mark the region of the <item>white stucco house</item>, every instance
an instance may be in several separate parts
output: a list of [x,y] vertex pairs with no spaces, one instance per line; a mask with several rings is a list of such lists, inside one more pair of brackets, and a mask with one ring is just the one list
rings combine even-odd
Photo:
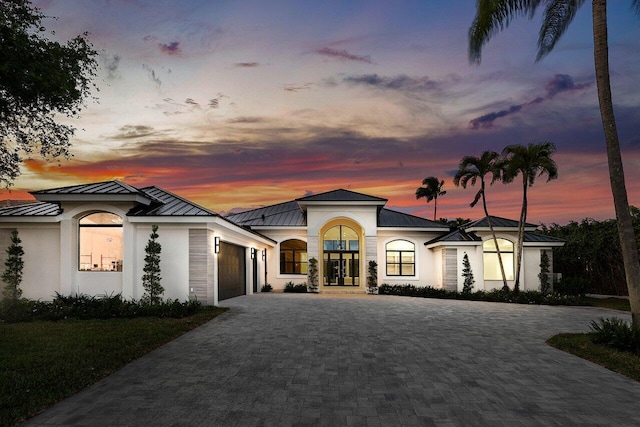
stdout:
[[[195,298],[209,305],[231,297],[259,292],[266,282],[279,291],[289,282],[306,283],[309,258],[319,260],[320,292],[365,292],[368,260],[378,263],[378,284],[411,284],[461,290],[463,282],[461,274],[464,253],[468,255],[476,281],[475,288],[488,290],[502,286],[494,244],[485,217],[452,232],[446,225],[385,208],[386,199],[341,189],[305,197],[224,217],[158,187],[135,188],[118,180],[31,192],[37,202],[0,208],[0,248],[8,248],[12,229],[17,229],[24,249],[23,297],[50,300],[56,293],[100,295],[121,293],[124,297],[139,299],[143,294],[142,280],[145,252],[153,224],[158,225],[159,242],[162,246],[161,267],[165,297],[183,300]],[[563,241],[535,233],[536,226],[527,223],[521,276],[524,289],[538,289],[541,253],[563,245]],[[517,222],[492,216],[507,274],[512,281],[514,274],[514,254],[517,242]],[[2,249],[0,257],[3,266],[5,254]]]

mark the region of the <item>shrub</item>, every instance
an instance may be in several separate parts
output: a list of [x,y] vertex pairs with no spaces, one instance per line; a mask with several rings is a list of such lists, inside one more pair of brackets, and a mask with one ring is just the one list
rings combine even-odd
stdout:
[[154,224],[152,227],[152,231],[148,243],[145,248],[146,255],[145,258],[145,265],[143,269],[144,273],[142,281],[145,292],[142,300],[152,304],[157,304],[162,302],[162,294],[164,293],[164,289],[161,284],[161,275],[160,262],[161,244],[157,242],[158,236],[157,232],[158,226]]
[[555,292],[564,295],[584,296],[590,287],[590,283],[585,279],[577,277],[567,277],[560,280],[554,287]]
[[540,272],[538,275],[540,282],[540,291],[544,294],[548,294],[551,288],[550,277],[549,272],[550,274],[550,259],[547,251],[543,250],[541,253]]
[[261,287],[261,292],[271,292],[273,288],[272,287],[270,284],[267,283]]
[[640,330],[633,329],[629,323],[618,318],[600,318],[599,322],[591,321],[590,328],[594,334],[593,343],[604,345],[618,350],[631,352],[640,356]]
[[463,263],[462,276],[464,277],[464,281],[462,293],[465,294],[470,294],[473,289],[475,281],[473,273],[467,253],[465,251],[463,259]]
[[307,293],[307,287],[306,283],[296,284],[292,282],[287,282],[285,285],[284,292],[291,293]]
[[15,228],[11,233],[11,245],[6,249],[7,257],[5,263],[5,269],[2,275],[2,281],[6,284],[3,291],[3,296],[5,300],[16,301],[21,297],[22,293],[21,286],[24,263],[22,256],[24,255],[24,251],[21,245],[21,240],[18,236],[18,232]]
[[314,292],[318,292],[318,261],[316,258],[312,257],[309,261],[308,275],[309,287],[309,291]]

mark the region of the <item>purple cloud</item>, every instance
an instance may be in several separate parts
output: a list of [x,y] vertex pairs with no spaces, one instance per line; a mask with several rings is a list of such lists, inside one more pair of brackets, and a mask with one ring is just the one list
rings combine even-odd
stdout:
[[158,44],[159,48],[160,48],[161,52],[170,55],[177,55],[181,53],[180,43],[176,41],[174,41],[167,44],[161,43]]
[[352,54],[345,50],[338,50],[327,47],[323,47],[325,48],[317,49],[315,52],[320,55],[329,57],[334,58],[340,60],[345,60],[363,62],[371,64],[373,63],[369,55],[363,56]]
[[432,90],[436,89],[440,86],[438,82],[430,79],[426,76],[416,78],[405,75],[389,76],[380,76],[377,74],[364,74],[344,77],[343,82],[353,85],[359,85],[372,86],[384,89],[399,90],[421,91]]
[[546,97],[537,97],[531,101],[516,105],[512,105],[509,109],[489,113],[470,120],[469,124],[469,128],[474,130],[491,128],[495,120],[512,114],[519,113],[522,109],[531,105],[538,104],[550,99],[563,92],[574,92],[582,90],[592,85],[592,82],[583,83],[579,84],[575,84],[572,77],[566,74],[555,74],[551,80],[546,83],[545,87],[546,93]]
[[240,63],[235,63],[233,64],[235,68],[251,68],[258,67],[260,64],[257,62],[238,62]]

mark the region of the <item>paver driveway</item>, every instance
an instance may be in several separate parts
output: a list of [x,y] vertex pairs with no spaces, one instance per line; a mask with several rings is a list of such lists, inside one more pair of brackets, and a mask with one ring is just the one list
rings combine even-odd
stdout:
[[156,426],[209,425],[213,426],[246,425],[571,425],[640,425],[640,384],[545,345],[545,340],[558,332],[588,330],[588,321],[599,317],[626,314],[602,309],[534,306],[382,296],[337,296],[282,294],[261,294],[224,301],[231,311],[129,365],[90,388],[48,410],[28,423],[32,425],[141,425]]

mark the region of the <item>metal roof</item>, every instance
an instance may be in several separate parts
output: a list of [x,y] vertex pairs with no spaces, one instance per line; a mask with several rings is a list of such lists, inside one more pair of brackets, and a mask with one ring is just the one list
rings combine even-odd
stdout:
[[339,189],[317,194],[295,199],[299,202],[342,202],[365,202],[386,203],[387,199],[372,196],[344,189]]
[[529,232],[524,232],[524,242],[547,243],[565,243],[566,240],[558,238],[551,236],[535,233]]
[[[491,223],[494,228],[518,228],[520,222],[513,220],[504,218],[490,215]],[[464,225],[463,226],[464,229],[477,228],[489,228],[489,223],[486,216],[485,217]],[[524,226],[529,227],[537,228],[537,225],[528,223]]]
[[429,241],[424,244],[429,245],[433,243],[442,242],[469,242],[479,241],[483,240],[473,232],[468,233],[462,229],[457,229],[445,235],[436,238]]
[[225,217],[238,225],[245,226],[252,226],[256,227],[265,226],[306,226],[306,218],[296,200],[291,201],[269,206],[259,208],[239,213],[230,214]]
[[128,184],[115,180],[111,181],[107,181],[103,182],[70,186],[43,190],[30,192],[34,195],[49,194],[127,194],[140,194],[140,190]]
[[130,216],[218,216],[215,212],[207,209],[174,194],[155,186],[147,187],[141,189],[142,193],[157,201],[149,206],[136,206],[126,215]]
[[378,227],[410,227],[431,228],[448,229],[447,225],[429,220],[423,218],[408,214],[391,210],[383,207],[378,214]]
[[63,212],[57,204],[45,202],[34,202],[20,205],[3,208],[0,209],[0,216],[55,216]]

